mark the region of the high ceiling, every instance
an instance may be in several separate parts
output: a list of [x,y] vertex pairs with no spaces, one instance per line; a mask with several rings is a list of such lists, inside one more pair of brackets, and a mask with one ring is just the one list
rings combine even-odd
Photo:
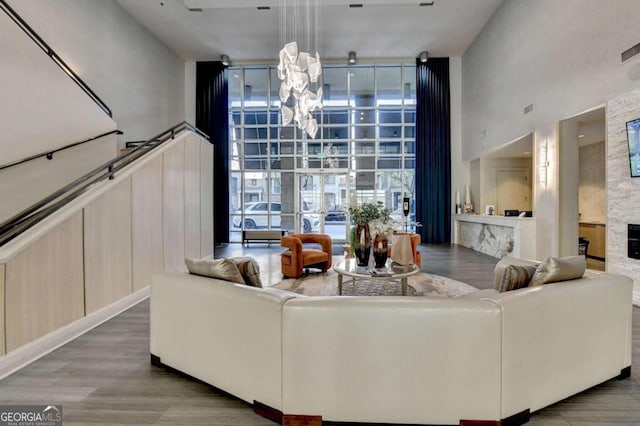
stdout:
[[[433,5],[420,7],[420,0],[317,0],[319,5],[318,50],[324,62],[345,62],[349,51],[357,52],[358,60],[392,61],[413,59],[426,49],[432,57],[447,56],[462,56],[503,0],[434,0]],[[218,60],[222,54],[228,55],[233,63],[276,62],[280,45],[280,0],[116,0],[121,6],[160,40],[184,60]],[[259,6],[270,6],[268,10],[258,10]],[[356,2],[363,7],[349,7]],[[293,1],[302,2],[306,0],[287,0],[287,4]]]

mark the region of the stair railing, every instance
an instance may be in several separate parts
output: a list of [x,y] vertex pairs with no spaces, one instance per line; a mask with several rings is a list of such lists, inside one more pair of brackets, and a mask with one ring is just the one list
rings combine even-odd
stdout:
[[0,224],[0,246],[2,246],[74,200],[100,182],[114,178],[115,174],[134,161],[176,137],[179,133],[189,130],[209,141],[209,136],[185,121],[180,123],[152,138],[130,151],[126,152],[107,162],[70,183]]

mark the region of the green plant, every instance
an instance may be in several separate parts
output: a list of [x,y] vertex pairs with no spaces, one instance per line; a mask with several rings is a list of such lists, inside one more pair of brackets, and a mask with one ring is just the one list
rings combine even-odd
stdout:
[[349,206],[348,211],[352,221],[357,224],[367,224],[375,220],[380,220],[384,218],[389,219],[389,210],[385,208],[382,202],[379,201],[375,203],[371,202],[366,202],[359,206]]
[[350,248],[350,253],[353,255],[355,252],[355,241],[356,227],[354,226],[352,226],[350,230],[349,240]]

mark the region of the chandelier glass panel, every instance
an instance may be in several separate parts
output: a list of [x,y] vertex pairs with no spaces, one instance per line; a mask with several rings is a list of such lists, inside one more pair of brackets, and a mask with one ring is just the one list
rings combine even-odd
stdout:
[[293,121],[299,129],[304,130],[311,138],[315,138],[318,130],[318,122],[311,114],[322,107],[322,85],[320,79],[322,68],[320,57],[317,51],[318,17],[318,0],[280,0],[280,43],[284,46],[279,52],[278,77],[282,81],[279,92],[281,103],[282,122],[284,126],[288,125]]

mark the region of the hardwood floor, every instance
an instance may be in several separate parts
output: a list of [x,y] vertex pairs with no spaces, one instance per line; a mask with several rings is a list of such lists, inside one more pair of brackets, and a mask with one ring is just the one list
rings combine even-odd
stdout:
[[[64,426],[82,425],[274,425],[269,421],[256,415],[249,405],[203,384],[149,365],[149,304],[147,300],[8,377],[0,381],[0,404],[63,404]],[[640,425],[640,370],[636,367],[629,379],[610,381],[535,413],[528,424],[536,425]],[[492,287],[495,259],[463,248],[444,246],[422,246],[424,271],[459,279],[483,288]],[[263,281],[273,283],[281,279],[279,261],[280,247],[262,248],[256,246],[246,249],[237,244],[216,251],[216,257],[243,254],[253,255],[259,261],[263,274]],[[633,364],[640,367],[640,308],[633,308]]]

